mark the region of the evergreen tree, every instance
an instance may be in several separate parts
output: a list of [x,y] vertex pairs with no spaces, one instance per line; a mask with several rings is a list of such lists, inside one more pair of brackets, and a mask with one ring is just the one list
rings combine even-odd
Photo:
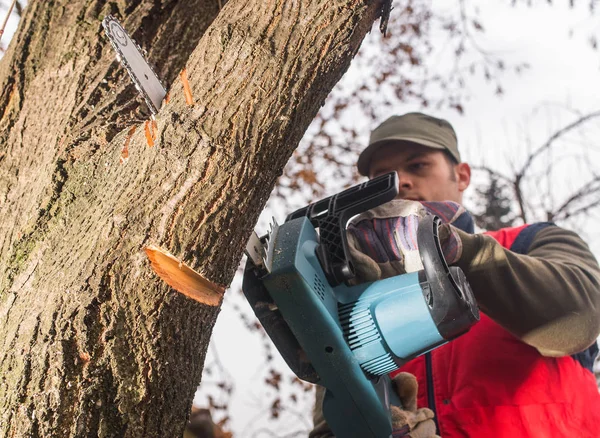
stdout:
[[506,183],[502,183],[495,175],[490,176],[489,184],[484,184],[480,185],[476,188],[477,198],[477,203],[482,206],[481,210],[473,215],[477,225],[481,228],[487,230],[492,231],[507,227],[513,226],[517,216],[512,210],[512,205],[513,201],[510,195],[510,190]]

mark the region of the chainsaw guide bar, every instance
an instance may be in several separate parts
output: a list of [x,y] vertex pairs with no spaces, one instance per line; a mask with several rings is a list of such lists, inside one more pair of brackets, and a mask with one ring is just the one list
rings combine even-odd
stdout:
[[117,59],[129,74],[137,89],[144,99],[153,116],[157,114],[167,93],[165,88],[157,75],[148,62],[145,57],[145,52],[129,35],[117,19],[110,15],[107,15],[102,22],[105,32],[116,53]]

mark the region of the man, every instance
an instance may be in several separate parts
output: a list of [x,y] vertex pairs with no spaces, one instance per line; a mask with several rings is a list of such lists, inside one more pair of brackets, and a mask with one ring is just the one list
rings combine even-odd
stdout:
[[[600,333],[600,268],[587,246],[576,234],[549,223],[539,223],[483,234],[471,234],[453,225],[445,225],[444,245],[451,241],[455,250],[451,257],[444,251],[448,262],[463,269],[482,312],[481,320],[465,335],[425,355],[411,361],[401,368],[403,380],[412,373],[418,380],[417,406],[435,416],[437,433],[443,437],[554,437],[563,436],[600,437],[600,398],[591,368],[598,349],[595,340]],[[399,178],[399,199],[423,202],[428,209],[438,201],[453,201],[459,205],[470,182],[470,165],[461,161],[455,132],[447,121],[417,112],[389,118],[373,131],[368,147],[361,154],[358,161],[358,172],[370,178],[395,170]],[[387,221],[398,229],[407,223],[392,217],[392,208],[387,204],[352,222],[353,245],[363,254],[356,260],[370,280],[389,276],[390,268],[402,263],[400,239],[390,239],[381,233],[381,221]],[[329,436],[317,402],[313,437]],[[409,201],[392,201],[399,206],[397,217],[402,215]],[[430,416],[413,408],[413,413],[430,422]],[[372,240],[382,239],[376,250]],[[396,381],[396,387],[401,393],[403,383]]]

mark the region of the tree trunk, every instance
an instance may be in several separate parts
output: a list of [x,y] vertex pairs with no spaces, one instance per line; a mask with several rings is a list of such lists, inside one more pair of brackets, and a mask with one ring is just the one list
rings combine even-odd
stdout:
[[[0,436],[126,436],[139,437],[180,436],[201,374],[208,341],[220,307],[191,300],[171,289],[155,275],[142,248],[152,244],[167,249],[212,282],[227,286],[233,277],[249,235],[283,167],[335,82],[339,80],[382,7],[381,0],[229,0],[150,1],[30,0],[12,43],[0,64],[0,402]],[[118,16],[136,40],[147,48],[159,74],[171,85],[170,99],[157,116],[158,134],[155,147],[148,147],[144,132],[145,110],[101,31],[101,20],[108,12]],[[186,65],[195,105],[186,104],[178,72]],[[131,127],[138,125],[129,145],[129,160],[120,165],[119,157]]]

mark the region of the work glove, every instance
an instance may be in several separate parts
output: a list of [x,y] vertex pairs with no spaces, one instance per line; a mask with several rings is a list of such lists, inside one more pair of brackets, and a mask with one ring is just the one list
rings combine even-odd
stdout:
[[443,221],[438,231],[443,255],[449,265],[456,264],[462,253],[462,243],[455,228],[459,228],[467,232],[473,233],[473,220],[469,213],[459,204],[452,202],[423,202],[404,200],[393,200],[361,214],[352,220],[347,230],[349,249],[356,275],[353,284],[373,281],[423,269],[417,242],[417,232],[419,219],[430,214],[438,216]]
[[[392,388],[396,393],[400,401],[401,407],[390,405],[390,411],[392,423],[392,438],[437,438],[433,411],[428,408],[417,408],[417,399],[418,385],[416,377],[409,373],[401,372],[392,379]],[[325,388],[317,384],[316,389],[316,398],[313,416],[314,426],[313,430],[309,434],[309,438],[330,438],[335,437],[327,424],[323,415],[322,406],[325,393]]]
[[393,438],[407,437],[414,438],[433,438],[437,437],[433,411],[428,408],[421,408],[417,409],[417,395],[418,385],[416,377],[410,373],[402,372],[393,378],[392,384],[401,402],[402,408],[395,406],[390,406],[390,410],[393,430],[392,435]]

